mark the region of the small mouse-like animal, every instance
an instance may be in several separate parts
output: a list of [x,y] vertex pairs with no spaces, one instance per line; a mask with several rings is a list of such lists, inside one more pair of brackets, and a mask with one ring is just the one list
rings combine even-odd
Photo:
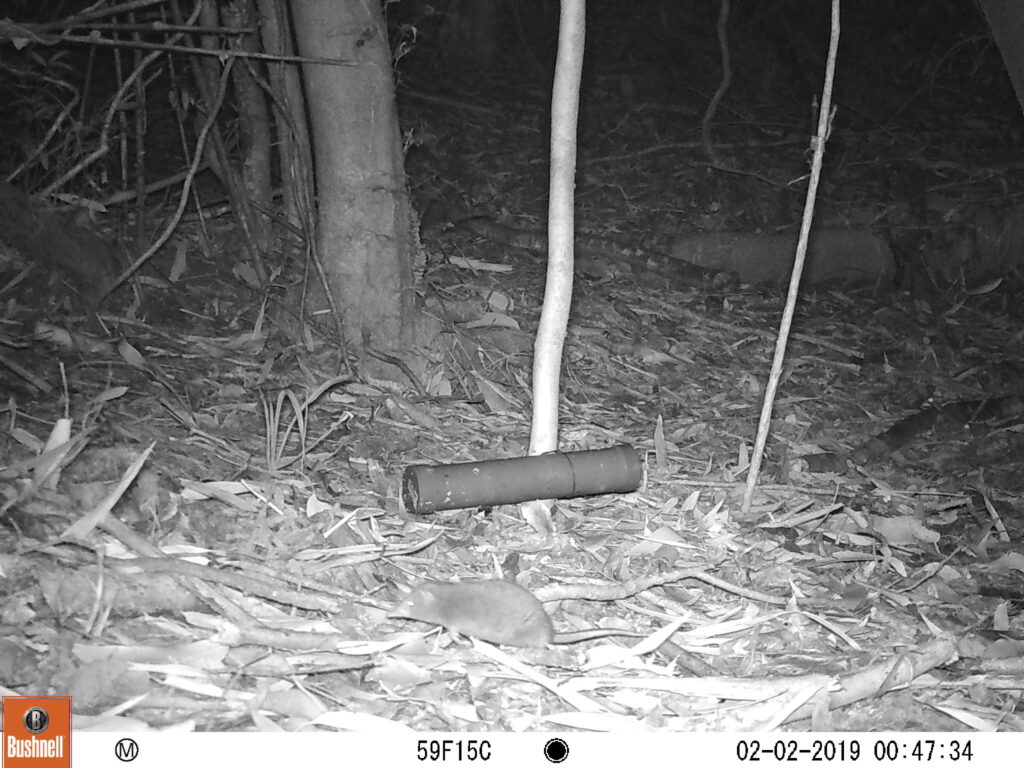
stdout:
[[481,579],[453,582],[424,582],[415,587],[390,615],[442,626],[452,631],[502,645],[527,648],[542,648],[554,644],[568,644],[614,636],[627,637],[643,637],[642,633],[626,630],[596,628],[565,633],[555,633],[541,602],[529,591],[511,582],[498,579]]

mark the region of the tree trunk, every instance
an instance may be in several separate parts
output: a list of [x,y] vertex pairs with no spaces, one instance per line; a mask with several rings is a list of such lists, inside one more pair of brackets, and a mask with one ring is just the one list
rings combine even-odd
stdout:
[[548,224],[548,265],[543,305],[534,347],[533,394],[534,398],[529,453],[535,455],[557,450],[560,370],[572,296],[574,273],[574,211],[579,100],[585,40],[585,0],[562,0],[557,55],[552,95]]
[[[256,59],[239,59],[232,70],[241,156],[240,179],[245,196],[258,212],[250,218],[252,229],[250,234],[258,253],[264,256],[271,250],[271,227],[267,213],[272,207],[272,146],[269,114],[265,94],[257,79],[263,77],[262,62]],[[234,29],[257,28],[256,16],[252,0],[239,0],[222,7],[221,14],[224,24]],[[258,35],[241,35],[234,39],[242,50],[253,53],[260,51]]]
[[[275,127],[279,145],[278,155],[284,215],[289,224],[298,228],[308,237],[313,238],[313,226],[307,226],[312,211],[312,155],[309,143],[309,128],[307,123],[299,69],[293,65],[273,61],[268,66],[268,76],[275,99],[272,103]],[[264,50],[268,53],[284,56],[295,56],[295,50],[287,0],[257,0],[260,18],[260,31]]]
[[378,350],[394,351],[405,347],[412,338],[414,317],[413,264],[418,242],[404,173],[390,53],[381,4],[375,0],[293,0],[292,8],[299,51],[304,57],[339,60],[339,65],[308,63],[303,66],[313,138],[318,204],[318,244],[329,287],[341,313],[344,332],[351,349],[361,351],[367,341]]
[[[250,262],[256,270],[258,279],[263,280],[266,275],[263,256],[255,235],[259,228],[257,216],[240,174],[234,165],[231,150],[219,126],[215,123],[210,131],[205,151],[207,160],[214,175],[221,181],[231,200],[234,218],[243,234],[243,242]],[[223,62],[212,56],[191,56],[188,60],[203,108],[202,112],[208,114],[219,110],[218,97],[220,77],[225,66],[234,66],[236,62]],[[221,20],[214,0],[201,0],[201,25],[210,28],[220,26]],[[220,50],[220,43],[216,35],[200,35],[198,42],[199,46],[211,51]],[[176,5],[172,4],[172,17],[175,23],[180,25],[185,23]],[[201,133],[205,115],[196,113],[195,122],[195,133]]]
[[979,0],[979,4],[982,8],[1000,52],[1014,88],[1019,106],[1024,110],[1024,4],[1017,0]]

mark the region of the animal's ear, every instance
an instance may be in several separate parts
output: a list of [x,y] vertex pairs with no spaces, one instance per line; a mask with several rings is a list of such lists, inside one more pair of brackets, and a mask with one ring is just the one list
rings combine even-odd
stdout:
[[413,591],[413,587],[403,583],[397,583],[396,581],[393,585],[400,595],[400,597],[403,601]]
[[399,594],[399,600],[388,614],[388,617],[409,618],[416,618],[409,614],[413,607],[412,595],[415,589],[403,584],[394,584]]

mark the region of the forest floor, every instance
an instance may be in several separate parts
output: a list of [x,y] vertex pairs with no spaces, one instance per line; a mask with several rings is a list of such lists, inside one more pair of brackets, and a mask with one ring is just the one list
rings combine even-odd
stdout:
[[[580,128],[577,230],[622,250],[622,259],[588,260],[577,275],[562,370],[560,448],[568,452],[631,444],[646,460],[643,484],[631,493],[559,500],[554,532],[537,532],[512,505],[414,515],[401,504],[401,475],[407,466],[521,457],[529,447],[532,349],[543,298],[544,254],[479,235],[466,221],[544,236],[547,204],[547,92],[495,75],[484,89],[432,89],[411,77],[400,81],[401,114],[412,143],[406,163],[423,226],[422,306],[441,321],[452,342],[419,383],[336,377],[336,351],[323,339],[304,349],[260,324],[263,297],[226,287],[223,264],[199,261],[172,292],[150,285],[145,312],[77,316],[53,280],[40,279],[7,306],[8,327],[26,329],[17,362],[27,378],[6,367],[0,515],[0,681],[4,693],[72,694],[82,728],[190,726],[198,729],[367,728],[395,722],[421,730],[939,730],[1024,729],[1019,701],[1024,623],[1024,329],[1019,272],[997,281],[971,274],[970,225],[1021,200],[1002,121],[980,115],[943,135],[924,127],[958,104],[917,105],[906,133],[864,119],[841,123],[828,150],[816,224],[884,228],[899,267],[892,286],[809,287],[801,295],[753,508],[743,515],[740,504],[786,292],[781,285],[696,286],[647,254],[670,252],[677,236],[719,231],[793,232],[802,211],[810,122],[784,124],[775,105],[750,96],[723,110],[714,135],[732,170],[717,169],[702,156],[699,127],[706,93],[653,98],[635,72],[593,77]],[[566,586],[588,589],[591,599],[546,601],[556,629],[627,628],[652,636],[675,621],[669,642],[611,639],[546,649],[488,648],[389,614],[411,584],[470,578],[511,578],[544,599]],[[70,441],[50,455],[43,446],[68,415]],[[631,592],[597,600],[607,587]]]

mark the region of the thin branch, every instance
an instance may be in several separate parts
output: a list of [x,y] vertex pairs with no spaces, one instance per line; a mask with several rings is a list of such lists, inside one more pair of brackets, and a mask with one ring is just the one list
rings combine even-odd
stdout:
[[702,143],[709,159],[716,165],[722,164],[711,140],[711,124],[721,101],[730,86],[732,77],[731,62],[727,33],[730,10],[730,0],[721,0],[720,9],[717,24],[717,32],[722,64],[722,76],[719,86],[709,104],[702,121]]
[[229,57],[291,63],[308,63],[341,66],[357,66],[358,62],[353,60],[289,56],[222,49],[214,49],[198,48],[161,43],[152,43],[129,40],[118,40],[91,36],[61,35],[45,42],[52,45],[58,41],[104,47],[114,47],[137,48],[148,50],[183,53],[193,55],[212,56],[222,59]]
[[816,135],[812,137],[811,146],[813,152],[810,176],[794,263],[785,306],[781,321],[770,374],[763,401],[755,444],[748,470],[746,487],[742,505],[742,515],[748,514],[756,485],[770,426],[774,400],[781,377],[784,358],[806,255],[810,229],[812,224],[816,197],[823,161],[825,146],[830,135],[833,116],[832,96],[840,27],[840,0],[832,0],[832,16],[830,40]]
[[188,203],[190,190],[195,176],[202,164],[203,150],[208,135],[215,122],[227,91],[227,85],[233,61],[229,59],[225,64],[220,80],[216,100],[211,109],[207,121],[203,126],[197,139],[195,154],[184,183],[177,208],[161,235],[108,287],[103,296],[104,299],[133,274],[164,245],[176,228]]
[[[86,11],[60,20],[33,26],[34,30],[41,31],[60,30],[82,25],[88,22],[108,17],[121,15],[133,11],[152,6],[165,4],[167,0],[131,0],[131,1],[94,11]],[[104,4],[104,0],[98,0],[92,7],[97,8]]]

